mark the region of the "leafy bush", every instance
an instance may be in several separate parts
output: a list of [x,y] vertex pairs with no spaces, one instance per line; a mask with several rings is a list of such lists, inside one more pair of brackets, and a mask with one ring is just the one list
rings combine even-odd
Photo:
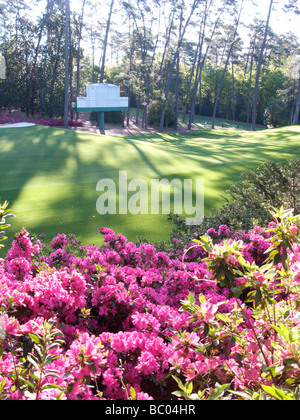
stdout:
[[[151,100],[148,107],[148,117],[149,123],[155,126],[159,126],[163,107],[163,102],[160,98],[155,100]],[[171,99],[169,98],[167,102],[167,103],[164,122],[164,127],[174,127],[175,121],[175,114],[173,105]]]
[[265,124],[274,128],[280,127],[284,126],[288,124],[289,114],[289,110],[287,106],[281,99],[277,98],[271,101],[268,105],[264,113],[264,118]]
[[[9,225],[6,221],[7,218],[11,217],[15,217],[13,213],[10,212],[13,210],[8,209],[8,203],[6,200],[3,205],[0,204],[0,242],[1,242],[8,238],[5,235],[5,230],[10,227],[10,223]],[[1,245],[0,243],[0,248],[3,247],[2,243]]]
[[[281,209],[272,213],[274,221],[272,227],[267,231],[272,232],[271,244],[267,251],[268,256],[263,267],[245,260],[243,252],[244,246],[243,241],[226,240],[222,244],[214,245],[208,234],[195,241],[208,253],[207,262],[211,280],[215,280],[219,286],[229,288],[236,301],[236,306],[231,315],[220,313],[217,305],[212,303],[203,295],[199,296],[200,305],[196,305],[195,296],[189,295],[182,308],[191,314],[190,323],[194,326],[194,330],[201,331],[206,338],[195,346],[195,352],[199,351],[208,357],[211,365],[216,368],[219,363],[213,364],[210,350],[216,348],[218,355],[225,351],[225,370],[229,376],[233,375],[237,390],[231,389],[232,383],[222,385],[222,395],[226,391],[242,399],[260,399],[299,400],[300,396],[300,334],[299,323],[290,317],[292,313],[298,318],[300,285],[299,280],[298,252],[293,252],[300,249],[299,228],[300,216],[293,216],[293,211]],[[190,399],[193,387],[189,381],[188,388],[181,383],[181,396]],[[252,307],[250,311],[242,304],[240,298],[246,290],[245,302]],[[193,398],[202,400],[203,394],[201,389]],[[190,381],[196,379],[197,375],[193,373],[188,375]],[[243,371],[242,366],[248,366],[248,372]],[[242,326],[246,320],[247,328]],[[230,360],[233,354],[237,357]],[[226,356],[226,348],[230,349]],[[203,373],[198,367],[199,374]]]
[[169,214],[169,219],[173,221],[174,227],[171,233],[170,237],[180,239],[184,245],[193,238],[194,231],[200,234],[206,233],[207,229],[214,228],[217,232],[220,225],[226,225],[230,230],[240,229],[250,229],[256,224],[263,226],[267,226],[272,219],[269,209],[273,207],[280,207],[284,204],[285,208],[293,208],[296,214],[300,213],[300,159],[293,159],[295,160],[278,163],[270,161],[262,164],[256,169],[242,173],[242,180],[232,185],[227,192],[227,197],[222,197],[223,203],[218,210],[212,209],[209,215],[205,216],[199,230],[199,226],[186,226],[184,219],[177,215]]
[[[17,234],[4,259],[0,263],[0,399],[70,400],[77,399],[159,399],[163,398],[210,399],[299,399],[300,366],[299,327],[300,277],[300,216],[293,216],[292,210],[273,211],[273,221],[268,228],[256,227],[249,231],[232,231],[226,226],[220,226],[217,232],[212,230],[184,250],[174,248],[171,252],[158,252],[152,244],[142,244],[138,246],[106,227],[99,230],[104,236],[104,245],[80,247],[75,238],[60,234],[52,241],[50,251],[46,250],[42,242],[23,230]],[[227,239],[211,238],[216,233]]]

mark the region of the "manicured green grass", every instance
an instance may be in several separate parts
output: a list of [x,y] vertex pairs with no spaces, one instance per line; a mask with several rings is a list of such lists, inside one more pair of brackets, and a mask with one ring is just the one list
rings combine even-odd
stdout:
[[[251,124],[249,124],[241,122],[234,122],[229,120],[216,118],[215,121],[215,129],[229,129],[238,130],[251,131]],[[196,115],[195,114],[193,127],[196,127],[200,125],[200,127],[205,125],[209,128],[211,127],[212,121],[212,117],[209,117]],[[188,127],[189,115],[186,115],[185,123],[182,123],[182,115],[179,121],[179,123],[184,127]],[[256,129],[257,131],[264,130],[267,128],[265,127],[260,125],[256,125]]]
[[[230,120],[215,118],[215,129],[229,129],[236,130],[251,131],[251,124],[247,123],[239,122],[234,122]],[[211,128],[212,121],[212,117],[195,115],[194,118],[194,122],[192,125],[193,128],[202,128],[207,126],[207,128]],[[179,125],[186,128],[188,127],[189,118],[189,114],[186,114],[185,122],[182,122],[183,117],[183,113],[179,113]],[[136,117],[136,108],[131,108],[130,113],[131,117]],[[267,129],[267,127],[260,125],[256,125],[256,130],[258,131]],[[142,116],[142,110],[140,113],[140,119]]]
[[152,178],[205,179],[205,211],[219,205],[219,195],[225,192],[231,184],[239,180],[242,172],[268,160],[282,160],[300,156],[300,126],[295,127],[261,131],[255,133],[233,130],[214,130],[206,129],[187,134],[169,133],[132,136],[104,136],[35,125],[27,128],[9,128],[0,130],[0,203],[7,199],[18,218],[10,220],[12,224],[11,233],[18,231],[21,227],[25,227],[38,234],[45,233],[48,241],[58,233],[73,233],[81,238],[83,243],[100,243],[99,226],[108,226],[134,240],[139,233],[153,240],[168,239],[170,225],[166,224],[166,216],[162,214],[156,215],[122,215],[118,214],[101,216],[96,212],[96,202],[101,193],[96,191],[97,182],[101,179],[110,178],[118,182],[120,170],[128,172],[128,180],[135,178],[144,179],[150,184]]

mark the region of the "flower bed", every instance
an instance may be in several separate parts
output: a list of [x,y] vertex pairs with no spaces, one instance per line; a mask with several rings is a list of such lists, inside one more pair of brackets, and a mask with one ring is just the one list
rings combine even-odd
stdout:
[[[46,126],[57,127],[64,127],[64,120],[60,118],[58,119],[48,119],[40,118],[26,117],[26,122],[29,122]],[[5,114],[0,114],[0,125],[3,124],[10,124],[24,121],[24,118],[13,116],[15,115]],[[80,120],[69,120],[68,122],[68,126],[71,127],[81,127],[85,124]]]
[[42,242],[32,238],[26,229],[17,234],[4,259],[0,263],[0,399],[171,399],[273,399],[297,399],[300,374],[299,317],[300,252],[298,225],[300,219],[282,211],[274,216],[274,221],[268,229],[257,227],[248,232],[232,232],[225,226],[203,237],[184,251],[159,252],[150,244],[136,245],[108,228],[99,229],[105,240],[102,246],[80,246],[74,237],[60,234],[51,242],[51,250],[47,252]]

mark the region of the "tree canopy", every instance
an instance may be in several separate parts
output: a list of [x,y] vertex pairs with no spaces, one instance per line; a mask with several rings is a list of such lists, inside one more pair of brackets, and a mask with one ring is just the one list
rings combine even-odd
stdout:
[[0,0],[0,53],[6,61],[6,78],[0,82],[0,108],[5,110],[20,109],[29,115],[40,114],[52,117],[62,117],[68,112],[74,118],[72,106],[77,96],[84,95],[86,84],[104,82],[121,84],[123,94],[130,97],[130,106],[136,108],[136,120],[146,128],[148,123],[157,124],[161,130],[166,126],[172,126],[177,130],[179,121],[188,121],[191,129],[196,114],[240,121],[259,124],[268,122],[265,117],[273,108],[269,104],[280,104],[284,109],[280,124],[297,124],[299,120],[300,86],[299,58],[300,54],[299,40],[293,32],[279,33],[272,27],[273,14],[296,17],[299,12],[298,2],[294,0],[276,2],[270,1],[268,10],[261,11],[261,2],[256,9],[256,13],[249,15],[249,11],[253,6],[253,0],[162,0],[109,0],[100,3],[95,0],[71,0],[69,9],[67,0],[37,0],[33,3],[26,0]]

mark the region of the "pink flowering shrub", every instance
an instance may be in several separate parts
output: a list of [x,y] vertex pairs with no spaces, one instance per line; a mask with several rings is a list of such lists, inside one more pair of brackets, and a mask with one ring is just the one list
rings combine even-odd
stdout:
[[104,245],[80,246],[76,238],[58,234],[51,243],[49,253],[40,240],[33,239],[25,229],[18,233],[0,264],[0,399],[84,399],[88,400],[111,399],[273,399],[299,399],[300,367],[300,260],[299,217],[282,210],[274,214],[274,221],[268,229],[257,227],[248,232],[241,231],[231,232],[224,224],[219,230],[224,239],[218,239],[218,232],[210,229],[209,234],[198,239],[183,251],[176,247],[168,252],[158,252],[152,244],[136,245],[107,227],[99,230],[104,236]]

